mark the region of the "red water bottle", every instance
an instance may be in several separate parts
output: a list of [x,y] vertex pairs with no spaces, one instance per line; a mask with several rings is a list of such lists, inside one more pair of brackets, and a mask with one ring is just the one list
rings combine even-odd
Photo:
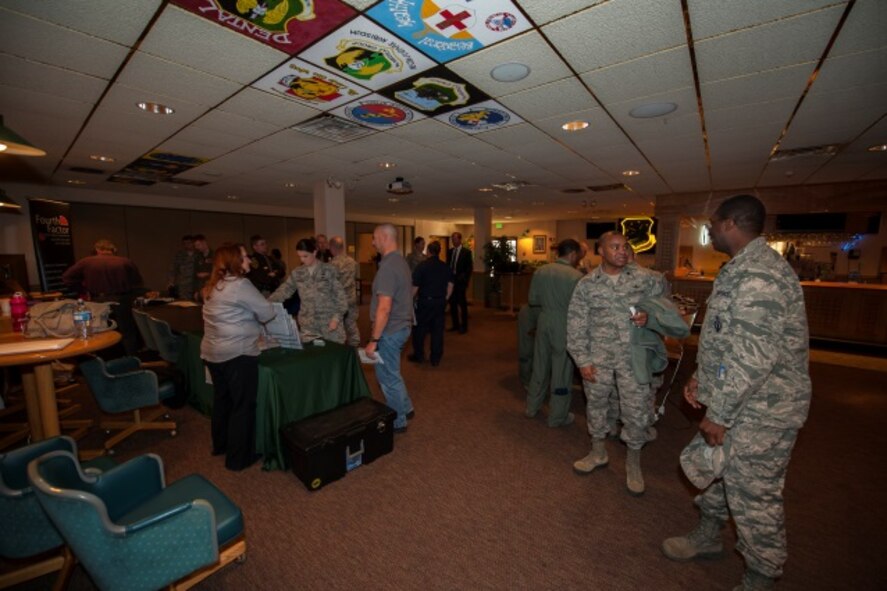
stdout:
[[14,332],[23,332],[25,326],[27,322],[27,315],[28,309],[26,297],[22,292],[15,292],[13,296],[10,299],[10,309],[12,321],[12,327]]

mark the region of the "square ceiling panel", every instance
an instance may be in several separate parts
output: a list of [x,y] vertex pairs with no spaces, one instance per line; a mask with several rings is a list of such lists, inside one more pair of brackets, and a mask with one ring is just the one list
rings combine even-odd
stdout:
[[579,111],[598,105],[586,88],[576,78],[566,78],[561,80],[499,98],[499,102],[526,118],[547,118]]
[[425,119],[406,126],[397,128],[387,133],[387,136],[403,138],[424,146],[435,147],[442,142],[463,137],[463,133],[448,125],[433,119]]
[[784,98],[791,98],[797,101],[806,87],[807,82],[816,65],[816,61],[810,61],[801,64],[709,82],[702,81],[701,92],[705,111],[721,109],[761,102],[766,102]]
[[334,75],[298,58],[294,58],[257,81],[253,87],[268,91],[283,97],[324,111],[331,110],[353,100],[369,94],[368,90],[340,76]]
[[59,67],[33,62],[7,54],[0,53],[0,86],[24,89],[37,93],[47,95],[46,100],[51,102],[57,97],[92,104],[97,101],[108,84],[107,80],[97,77],[79,73]]
[[386,30],[364,17],[358,17],[332,33],[304,52],[299,57],[336,74],[341,75],[363,86],[376,90],[424,71],[435,65],[433,61],[417,50]]
[[439,115],[447,112],[483,101],[489,98],[486,94],[464,80],[444,66],[438,66],[409,79],[397,83],[384,89],[381,93],[390,98],[405,104],[429,116]]
[[268,46],[253,41],[232,31],[170,4],[163,12],[139,47],[141,51],[217,76],[245,84],[250,83],[283,61],[285,54]]
[[602,3],[608,0],[566,0],[550,1],[528,0],[520,0],[519,3],[525,12],[532,18],[536,25],[541,26],[554,20],[580,11],[591,6]]
[[398,103],[378,94],[371,94],[331,111],[331,113],[348,119],[354,122],[383,131],[426,117],[421,112],[414,110],[411,106]]
[[728,0],[688,0],[693,39],[699,40],[785,18],[801,13],[814,11],[829,5],[837,4],[836,0],[805,0],[801,2],[762,0],[743,0],[739,2]]
[[[448,67],[493,97],[503,96],[567,77],[571,74],[568,68],[537,31],[532,31],[466,57],[449,63]],[[492,69],[507,64],[525,65],[529,73],[525,78],[514,81],[498,81],[492,77]]]
[[280,127],[235,114],[230,112],[214,109],[197,119],[191,127],[198,129],[205,129],[229,134],[251,141],[267,136],[277,131]]
[[818,60],[825,49],[843,11],[843,7],[839,6],[821,10],[697,42],[695,49],[700,80],[707,82]]
[[560,50],[561,54],[577,72],[582,73],[680,46],[687,43],[680,2],[641,2],[630,0],[611,0],[543,27],[543,32]]
[[[208,106],[214,106],[231,96],[240,89],[240,85],[230,80],[206,73],[141,52],[136,52],[118,76],[117,82],[142,91],[146,100],[153,100],[152,96],[162,95]],[[174,102],[167,106],[175,107]]]
[[887,28],[887,4],[881,0],[857,0],[854,5],[830,53],[831,57],[839,56],[848,54],[887,46],[887,39],[883,33]]
[[495,101],[490,100],[471,106],[462,108],[436,117],[438,119],[466,133],[476,134],[504,128],[523,123],[523,119]]
[[880,49],[826,59],[811,89],[815,93],[839,91],[868,84],[873,80],[887,80],[887,46]]
[[91,0],[87,2],[72,2],[64,0],[44,0],[37,2],[30,0],[4,0],[3,5],[9,10],[26,14],[45,21],[95,37],[130,47],[139,39],[147,23],[161,4],[160,0],[144,0],[127,4],[124,9],[118,0]]
[[280,127],[287,127],[315,116],[319,114],[317,110],[253,88],[244,88],[243,90],[220,105],[219,110],[233,113]]
[[250,0],[171,0],[176,4],[195,14],[241,34],[291,55],[297,53],[356,14],[354,9],[336,0],[285,0],[277,2]]
[[605,105],[657,94],[694,85],[692,66],[689,51],[685,45],[677,48],[664,51],[583,74],[582,78],[590,87],[600,101]]
[[531,28],[531,22],[508,0],[490,0],[480,3],[469,0],[428,0],[421,2],[381,2],[365,13],[391,31],[438,62],[444,63],[474,52],[516,35]]

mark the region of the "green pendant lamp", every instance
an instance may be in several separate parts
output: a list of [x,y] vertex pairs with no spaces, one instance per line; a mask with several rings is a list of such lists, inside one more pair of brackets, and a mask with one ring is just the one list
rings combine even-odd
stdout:
[[26,140],[4,125],[2,116],[0,116],[0,155],[4,154],[8,154],[20,156],[41,157],[46,155],[45,151],[35,147]]

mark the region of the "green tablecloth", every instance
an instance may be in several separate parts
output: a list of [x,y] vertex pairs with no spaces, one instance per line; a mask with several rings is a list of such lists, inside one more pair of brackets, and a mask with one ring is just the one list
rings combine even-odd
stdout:
[[[264,457],[265,470],[285,469],[290,465],[280,437],[280,428],[289,423],[371,395],[354,348],[329,342],[323,347],[308,345],[304,350],[272,349],[263,352],[259,358],[259,378],[256,435],[256,448]],[[213,403],[213,387],[206,383],[204,364],[200,357],[200,342],[203,335],[196,333],[185,333],[186,343],[177,365],[185,375],[189,388],[189,403],[204,414],[210,415]]]

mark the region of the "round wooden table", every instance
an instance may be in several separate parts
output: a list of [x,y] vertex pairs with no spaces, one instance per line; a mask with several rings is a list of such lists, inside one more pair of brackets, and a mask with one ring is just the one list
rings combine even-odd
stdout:
[[[77,339],[62,349],[36,352],[7,354],[0,355],[0,366],[19,366],[21,371],[28,420],[33,442],[60,435],[60,427],[52,365],[52,361],[74,357],[107,348],[120,342],[122,335],[114,330],[91,335],[86,341]],[[0,343],[25,343],[31,341],[45,339],[26,339],[19,333],[0,334]]]

